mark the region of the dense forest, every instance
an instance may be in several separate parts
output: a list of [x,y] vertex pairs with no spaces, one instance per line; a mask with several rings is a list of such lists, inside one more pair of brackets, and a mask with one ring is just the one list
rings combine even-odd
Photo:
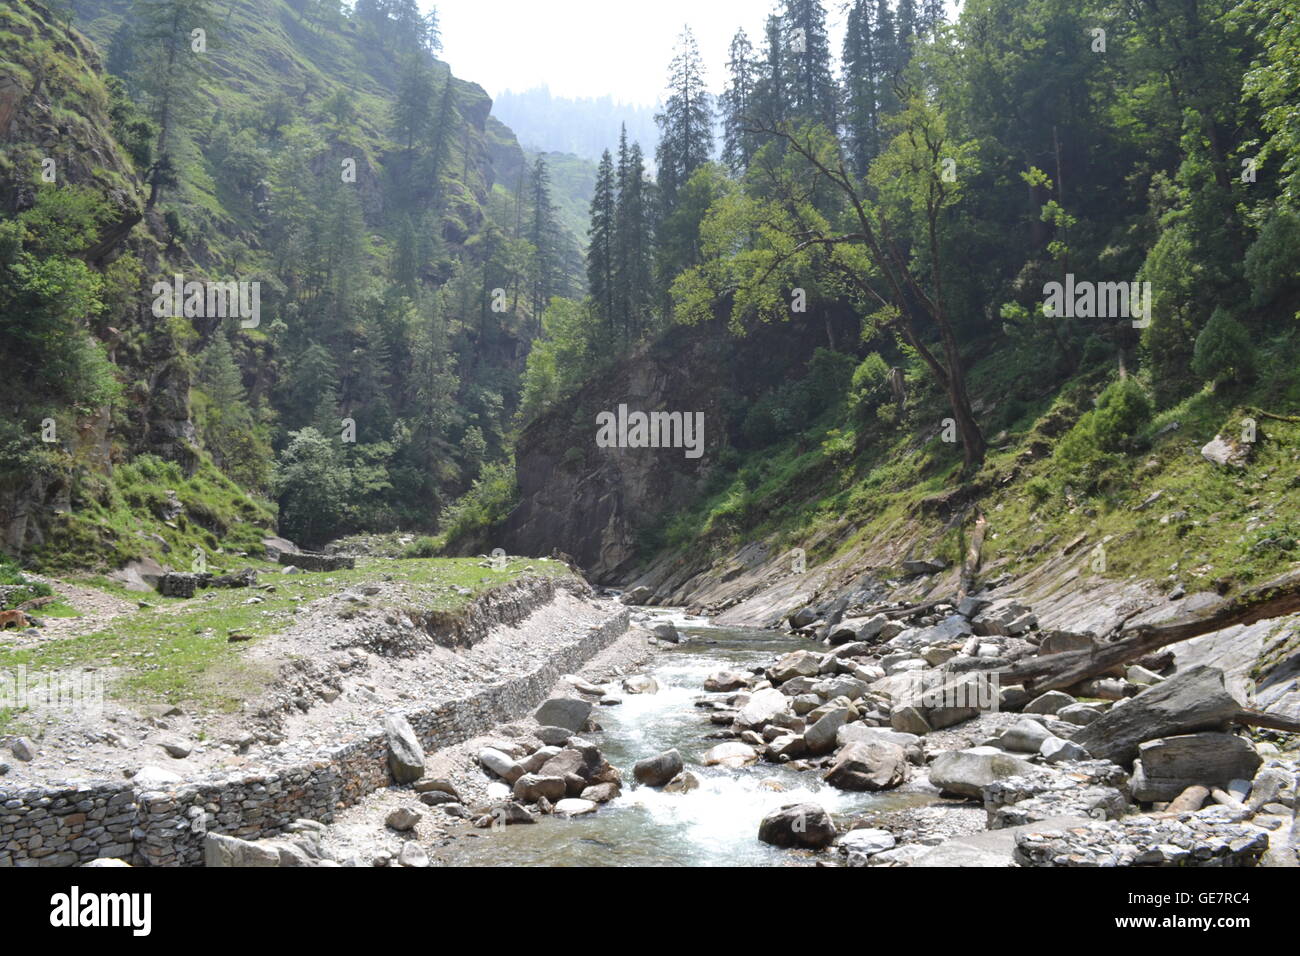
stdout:
[[[518,501],[513,453],[519,436],[560,416],[588,439],[577,397],[611,372],[692,331],[738,347],[724,367],[746,363],[741,344],[761,329],[785,325],[808,349],[778,356],[757,392],[727,396],[694,498],[639,518],[645,552],[761,533],[795,540],[828,520],[870,520],[890,510],[890,496],[1014,487],[1026,522],[1133,491],[1128,476],[1175,420],[1218,429],[1256,407],[1282,422],[1294,408],[1300,254],[1295,4],[1285,0],[1203,3],[969,0],[952,23],[939,2],[856,0],[846,5],[842,49],[832,50],[825,3],[781,0],[759,37],[736,33],[720,75],[711,75],[688,26],[670,54],[653,141],[631,110],[592,166],[577,156],[522,150],[479,87],[454,77],[440,60],[438,19],[411,0],[79,0],[55,6],[23,1],[0,14],[19,105],[35,97],[59,135],[19,128],[5,141],[2,261],[3,348],[20,370],[2,384],[6,549],[36,563],[108,565],[173,549],[247,547],[270,527],[313,547],[354,531],[423,531],[422,552],[484,545]],[[259,322],[151,311],[151,286],[174,275],[260,283]],[[177,483],[203,526],[156,520]],[[1278,515],[1266,537],[1295,545],[1289,517]]]
[[595,163],[606,146],[613,141],[621,127],[627,127],[629,136],[652,149],[657,140],[654,108],[619,102],[608,96],[593,98],[574,98],[557,96],[545,86],[517,92],[506,89],[493,102],[493,114],[513,130],[523,147],[572,154]]

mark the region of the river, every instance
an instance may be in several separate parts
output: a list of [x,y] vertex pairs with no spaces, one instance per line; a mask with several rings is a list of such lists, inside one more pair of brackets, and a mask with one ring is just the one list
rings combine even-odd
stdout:
[[[764,845],[756,839],[760,820],[768,811],[792,802],[814,800],[838,817],[933,802],[924,794],[877,795],[845,792],[823,785],[815,772],[800,773],[765,761],[740,769],[702,766],[703,753],[721,741],[707,737],[721,729],[708,721],[708,711],[694,706],[708,674],[721,669],[744,670],[769,663],[782,653],[807,646],[807,642],[772,631],[720,628],[677,611],[642,609],[654,613],[650,625],[672,620],[687,637],[686,642],[655,654],[648,671],[661,685],[657,694],[633,695],[612,684],[606,689],[623,700],[620,705],[595,708],[593,714],[604,730],[587,736],[624,775],[623,794],[594,813],[573,819],[547,817],[537,824],[476,831],[438,854],[450,865],[560,866],[686,866],[783,865],[812,862],[811,857]],[[702,785],[689,793],[669,793],[633,784],[632,766],[637,760],[675,747]]]

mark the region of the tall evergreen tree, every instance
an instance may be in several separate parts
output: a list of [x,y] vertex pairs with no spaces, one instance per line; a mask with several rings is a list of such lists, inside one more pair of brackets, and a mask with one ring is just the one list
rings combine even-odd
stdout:
[[674,208],[678,192],[697,168],[710,159],[713,150],[711,97],[706,86],[703,63],[692,31],[686,26],[678,42],[677,51],[670,65],[668,90],[669,95],[662,112],[655,116],[661,135],[657,154],[661,200],[668,211]]
[[649,330],[654,295],[652,266],[654,251],[653,203],[648,192],[643,155],[639,143],[633,143],[628,153],[626,168],[618,198],[617,213],[616,300],[623,311],[625,326],[631,339],[637,339]]
[[616,246],[616,183],[612,157],[607,149],[603,154],[598,168],[590,212],[589,242],[587,256],[587,273],[590,292],[598,318],[612,330],[615,323],[615,283],[614,279]]
[[830,131],[836,131],[836,87],[832,72],[830,48],[826,25],[826,12],[820,0],[785,0],[783,20],[789,52],[790,75],[789,83],[792,118],[799,122],[819,123]]
[[530,186],[532,215],[528,238],[534,249],[531,303],[537,334],[541,334],[541,315],[556,288],[559,250],[557,212],[551,196],[549,172],[544,158],[540,154],[535,161]]
[[865,176],[870,160],[880,152],[881,136],[879,106],[883,78],[875,41],[873,0],[854,0],[848,12],[842,58],[844,94],[844,125],[848,148],[857,176]]
[[774,14],[768,17],[765,24],[763,55],[759,65],[759,73],[754,95],[752,114],[763,127],[774,127],[785,119],[789,110],[789,93],[787,73],[787,55],[781,17]]
[[719,101],[724,140],[722,155],[723,160],[734,173],[739,174],[746,169],[754,151],[754,135],[748,131],[760,71],[750,40],[743,29],[737,32],[731,41],[727,65],[729,76],[728,84]]

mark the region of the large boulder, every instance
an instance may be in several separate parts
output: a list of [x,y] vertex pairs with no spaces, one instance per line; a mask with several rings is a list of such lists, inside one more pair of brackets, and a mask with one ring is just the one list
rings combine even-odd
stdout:
[[478,760],[481,766],[503,780],[508,784],[512,785],[524,775],[525,771],[512,757],[497,749],[488,747],[481,749],[478,754]]
[[805,730],[803,737],[808,751],[816,756],[828,753],[835,749],[838,731],[848,722],[850,714],[847,708],[835,708],[824,714]]
[[1013,756],[993,747],[976,747],[963,750],[940,753],[929,766],[929,776],[931,783],[942,791],[978,798],[982,797],[983,789],[999,779],[1030,773],[1035,769],[1027,761]]
[[1187,866],[1254,867],[1269,847],[1268,831],[1259,827],[1218,819],[1211,815],[1189,813],[1176,818],[1168,816],[1135,816],[1104,822],[1091,822],[1067,828],[1052,830],[1042,826],[1016,833],[1015,861],[1022,866],[1183,867]]
[[399,784],[413,783],[423,778],[425,755],[419,740],[409,722],[405,717],[399,714],[389,714],[384,719],[384,727],[388,748],[388,762],[390,771],[395,782]]
[[739,671],[719,670],[709,675],[703,685],[705,690],[711,692],[728,692],[740,690],[748,686],[750,682],[750,675]]
[[784,656],[767,669],[766,675],[773,684],[780,684],[797,677],[814,677],[819,674],[821,665],[821,655],[807,650],[798,650]]
[[880,791],[898,786],[906,780],[908,763],[904,749],[896,744],[883,741],[850,743],[840,749],[831,768],[824,776],[825,781],[838,789],[856,791]]
[[758,755],[753,748],[744,743],[733,741],[716,745],[706,752],[703,757],[703,765],[708,766],[721,766],[733,769],[744,767],[757,761]]
[[654,787],[664,786],[684,769],[684,762],[677,749],[673,749],[639,761],[634,765],[633,774],[635,780],[644,785]]
[[758,837],[762,842],[781,847],[819,849],[829,846],[835,840],[836,830],[830,816],[820,805],[812,803],[786,805],[767,814],[760,823]]
[[1085,726],[1072,739],[1095,758],[1103,758],[1127,765],[1137,758],[1140,744],[1150,740],[1200,731],[1221,729],[1240,711],[1240,705],[1225,687],[1223,671],[1203,665],[1193,667],[1139,693],[1134,697],[1115,705],[1102,716]]
[[736,723],[742,727],[756,727],[769,722],[776,714],[785,712],[790,700],[780,691],[774,688],[765,688],[754,693],[749,700],[736,714]]
[[222,868],[237,867],[280,867],[281,856],[278,849],[266,843],[248,841],[227,835],[209,832],[204,837],[204,866]]
[[583,729],[590,714],[592,706],[590,702],[575,698],[551,698],[544,702],[533,715],[538,723],[545,726],[561,727],[577,733]]
[[544,798],[552,803],[564,799],[567,793],[566,779],[562,776],[543,776],[526,772],[513,783],[513,797],[521,803],[535,803]]
[[1172,801],[1191,786],[1200,785],[1225,788],[1234,780],[1252,778],[1263,761],[1249,740],[1232,734],[1206,732],[1163,738],[1145,742],[1139,746],[1139,757],[1135,762],[1131,784],[1133,798],[1140,802]]

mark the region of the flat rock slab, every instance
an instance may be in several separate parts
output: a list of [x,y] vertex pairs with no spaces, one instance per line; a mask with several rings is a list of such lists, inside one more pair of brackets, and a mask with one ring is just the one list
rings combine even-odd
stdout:
[[1139,747],[1139,759],[1135,761],[1132,788],[1133,799],[1143,803],[1174,800],[1189,787],[1199,785],[1225,788],[1234,780],[1252,778],[1263,761],[1248,739],[1231,734],[1208,732],[1162,738],[1146,742]]
[[910,865],[921,867],[1007,867],[1015,865],[1014,858],[1017,837],[1023,833],[1048,832],[1093,822],[1089,818],[1068,816],[1047,819],[1037,823],[997,830],[990,830],[950,840],[930,850]]

